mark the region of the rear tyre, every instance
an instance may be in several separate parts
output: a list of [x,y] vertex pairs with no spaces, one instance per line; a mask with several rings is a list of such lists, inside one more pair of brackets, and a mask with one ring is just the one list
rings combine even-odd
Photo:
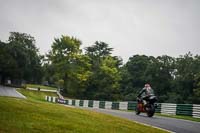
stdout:
[[135,112],[137,116],[138,114],[139,116],[140,112],[137,106],[136,105]]

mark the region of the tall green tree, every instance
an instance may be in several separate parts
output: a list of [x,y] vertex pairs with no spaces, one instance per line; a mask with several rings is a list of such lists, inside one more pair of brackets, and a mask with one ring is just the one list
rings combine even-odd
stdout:
[[17,72],[15,72],[17,68],[17,63],[15,59],[14,61],[14,58],[8,53],[8,49],[7,45],[9,44],[0,41],[0,83],[4,84],[6,79],[9,78],[13,78],[17,76],[18,75],[13,75]]
[[25,80],[29,82],[33,82],[36,83],[41,82],[42,73],[41,70],[41,64],[39,52],[35,45],[35,39],[31,36],[25,33],[13,32],[11,32],[7,43],[4,43],[2,51],[4,51],[2,55],[5,56],[4,59],[5,61],[6,57],[10,60],[8,60],[3,62],[2,65],[2,66],[6,66],[8,67],[4,69],[4,72],[7,72],[6,77],[11,79],[16,82],[21,80]]
[[176,88],[176,93],[180,95],[181,97],[181,99],[179,101],[179,103],[191,103],[193,102],[194,94],[195,94],[194,89],[196,88],[197,90],[198,86],[198,74],[200,70],[200,61],[198,56],[194,57],[193,56],[190,52],[186,54],[183,56],[179,56],[181,57],[177,58],[176,64],[176,68],[177,70],[175,80],[173,86],[174,84],[174,88]]
[[111,57],[112,48],[110,48],[108,44],[104,42],[95,42],[95,45],[93,45],[89,47],[86,48],[86,54],[91,58],[92,70],[91,68],[92,74],[89,78],[88,84],[87,86],[87,90],[85,94],[85,95],[91,99],[106,100],[115,100],[120,99],[119,90],[119,80],[121,79],[119,69],[120,64],[121,66],[121,62],[120,58],[112,56]]
[[55,81],[57,82],[63,80],[64,82],[64,90],[63,94],[65,95],[78,96],[83,96],[84,88],[86,82],[90,74],[90,67],[89,60],[90,60],[88,56],[82,54],[82,52],[80,48],[81,44],[81,41],[75,38],[67,36],[63,36],[60,38],[56,38],[53,43],[51,52],[49,54],[49,59],[51,62],[51,66],[52,64],[55,68],[55,72],[53,76],[55,77]]
[[155,67],[151,68],[155,70],[153,74],[152,72],[152,79],[151,81],[155,91],[158,97],[160,102],[165,102],[163,101],[169,100],[169,96],[165,94],[167,94],[171,95],[170,92],[173,91],[172,84],[174,77],[174,73],[176,69],[175,68],[175,59],[169,56],[165,55],[162,56],[158,56],[156,59],[156,60],[153,65]]
[[194,85],[194,89],[193,90],[194,94],[192,98],[192,103],[194,103],[199,104],[200,102],[200,72],[196,74],[195,77],[194,81],[195,81]]
[[189,97],[193,94],[193,88],[194,80],[193,82],[194,76],[194,65],[194,61],[191,53],[189,53],[183,56],[179,56],[181,57],[177,58],[176,65],[177,70],[176,74],[175,83],[174,87],[176,88],[176,93],[180,95],[181,97],[181,99],[177,102],[182,103],[187,102]]

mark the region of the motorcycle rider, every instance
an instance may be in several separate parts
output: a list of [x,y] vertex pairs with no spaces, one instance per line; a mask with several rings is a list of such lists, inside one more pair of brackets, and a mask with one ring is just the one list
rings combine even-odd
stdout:
[[147,103],[148,98],[152,95],[154,95],[154,92],[150,85],[151,84],[145,84],[144,88],[140,91],[137,97],[140,98],[142,95],[142,98],[141,98],[144,104],[144,107]]

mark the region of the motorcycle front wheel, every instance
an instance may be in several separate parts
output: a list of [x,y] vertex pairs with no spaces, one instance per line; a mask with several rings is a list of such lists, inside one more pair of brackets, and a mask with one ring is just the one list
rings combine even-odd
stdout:
[[150,105],[148,108],[147,115],[148,117],[152,117],[153,116],[155,112],[155,108],[154,105]]

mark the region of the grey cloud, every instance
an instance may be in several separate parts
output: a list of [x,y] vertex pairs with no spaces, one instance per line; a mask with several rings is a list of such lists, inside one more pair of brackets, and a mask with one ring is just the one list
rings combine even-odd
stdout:
[[58,37],[63,34],[77,37],[84,42],[82,48],[92,44],[97,40],[105,41],[110,44],[110,46],[114,48],[114,55],[122,56],[125,61],[133,54],[143,54],[156,56],[164,54],[172,56],[177,56],[181,54],[184,54],[189,51],[195,54],[200,53],[200,48],[199,43],[200,39],[200,1],[198,0],[128,0],[81,0],[32,0],[0,0],[0,40],[7,40],[10,31],[16,31],[29,33],[36,38],[37,44],[43,54],[49,50],[54,37]]

